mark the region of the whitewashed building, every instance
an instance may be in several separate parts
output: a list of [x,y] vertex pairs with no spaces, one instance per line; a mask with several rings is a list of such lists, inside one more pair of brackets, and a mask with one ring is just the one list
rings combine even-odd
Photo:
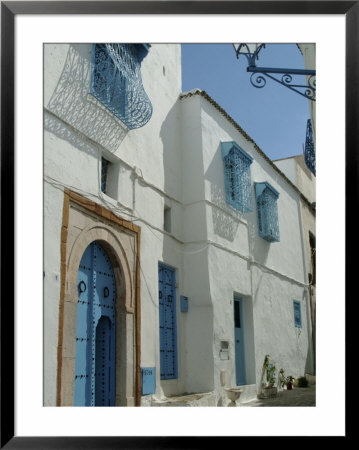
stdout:
[[181,92],[181,45],[61,44],[45,44],[44,50],[44,402],[47,406],[172,406],[220,406],[229,404],[224,388],[241,386],[240,403],[255,398],[261,389],[264,355],[270,355],[276,367],[295,377],[304,375],[308,364],[311,335],[309,295],[301,202],[311,203],[227,113],[203,91]]
[[[308,350],[309,354],[313,353],[307,360],[306,372],[310,375],[315,375],[316,371],[315,357],[316,349],[316,253],[316,179],[314,173],[306,166],[304,154],[273,161],[279,168],[302,193],[301,202],[301,214],[302,220],[303,240],[305,247],[305,254],[307,255],[306,264],[308,274],[310,315],[311,319],[310,324],[312,331],[312,338]],[[308,377],[310,380],[314,377]]]

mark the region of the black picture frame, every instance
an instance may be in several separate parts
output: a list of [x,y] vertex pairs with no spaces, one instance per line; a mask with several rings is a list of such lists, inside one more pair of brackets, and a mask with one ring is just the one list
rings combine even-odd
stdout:
[[[349,218],[350,210],[349,206],[357,203],[358,185],[358,151],[359,67],[359,1],[166,1],[3,1],[1,5],[1,217],[1,398],[1,438],[0,447],[8,449],[72,449],[87,448],[91,449],[138,448],[196,448],[206,445],[215,445],[218,438],[223,446],[223,437],[92,437],[22,437],[14,435],[15,423],[14,386],[14,305],[15,295],[14,250],[15,246],[14,237],[14,97],[14,48],[15,16],[19,14],[194,14],[332,14],[345,15],[346,25],[346,160],[346,236],[357,236],[354,232],[355,221]],[[355,254],[356,242],[350,241],[350,253],[346,243],[346,292],[350,292],[354,277],[350,273],[350,255]],[[349,364],[355,364],[348,361],[347,371],[354,370]]]

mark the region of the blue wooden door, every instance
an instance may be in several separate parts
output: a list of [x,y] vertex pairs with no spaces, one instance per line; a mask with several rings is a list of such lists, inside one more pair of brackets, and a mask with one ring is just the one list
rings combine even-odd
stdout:
[[159,310],[160,332],[160,375],[161,379],[173,379],[177,378],[177,347],[176,324],[176,299],[175,276],[175,270],[172,268],[160,263],[159,266]]
[[244,337],[243,318],[242,303],[242,299],[238,297],[234,297],[234,327],[235,349],[235,356],[236,378],[236,385],[245,385],[246,383],[245,358],[244,349]]
[[115,308],[116,290],[114,273],[112,265],[104,248],[98,242],[93,242],[86,249],[81,260],[78,272],[78,297],[76,335],[76,353],[74,391],[74,406],[115,406],[115,351],[116,319]]

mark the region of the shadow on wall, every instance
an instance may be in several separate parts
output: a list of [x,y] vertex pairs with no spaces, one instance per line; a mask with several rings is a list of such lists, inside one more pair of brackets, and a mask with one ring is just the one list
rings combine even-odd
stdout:
[[258,232],[256,212],[256,204],[254,196],[254,192],[252,192],[253,197],[252,199],[253,211],[248,213],[243,214],[227,204],[226,199],[224,176],[224,171],[220,147],[219,145],[217,151],[213,159],[206,172],[205,177],[211,184],[211,201],[218,207],[212,207],[213,228],[215,233],[229,241],[233,242],[236,237],[239,224],[239,220],[243,220],[247,221],[248,231],[248,238],[249,254],[253,256],[255,261],[265,265],[271,244],[265,240],[258,236]]
[[240,213],[233,209],[228,206],[225,200],[225,193],[224,189],[217,184],[211,182],[211,202],[217,206],[212,206],[212,216],[214,233],[222,237],[231,242],[233,242],[235,238],[238,229],[239,223],[236,217],[241,218]]
[[[314,345],[315,347],[315,331],[314,333],[315,325],[315,320],[313,317],[313,310],[312,312],[313,304],[313,300],[310,299],[309,291],[307,296],[304,292],[303,295],[303,300],[305,305],[306,311],[306,318],[308,334],[308,346],[306,360],[305,369],[305,373],[312,374],[310,375],[315,375],[316,371],[315,356]],[[308,288],[311,289],[311,287]]]
[[44,119],[44,129],[59,137],[59,138],[68,142],[74,147],[96,158],[98,157],[98,152],[95,147],[85,140],[83,138],[80,134],[76,133],[76,130],[73,130],[67,126],[62,122],[55,117],[49,114],[45,114]]
[[253,211],[246,215],[248,226],[248,242],[250,255],[252,255],[255,261],[263,265],[266,265],[267,260],[270,247],[271,243],[260,237],[258,233],[258,227],[256,213],[256,203],[253,197]]
[[[80,44],[71,44],[66,59],[62,74],[49,102],[46,108],[55,115],[80,132],[101,145],[111,152],[115,152],[127,134],[128,129],[89,93],[90,88],[91,68],[91,56],[88,45]],[[48,120],[45,127],[62,139],[68,139],[70,134],[65,125],[49,120]]]
[[[177,331],[179,376],[177,380],[171,380],[161,383],[164,395],[182,394],[187,392],[208,392],[213,390],[213,360],[210,356],[212,352],[213,328],[213,307],[210,296],[208,266],[208,252],[207,245],[198,244],[193,251],[181,245],[171,238],[166,236],[163,241],[162,257],[164,262],[176,267],[177,299],[179,303],[181,294],[190,296],[190,303],[191,313],[182,314],[177,302]],[[182,194],[184,175],[183,157],[181,146],[180,133],[186,131],[181,129],[179,101],[169,111],[161,127],[160,135],[163,146],[163,159],[164,191],[178,200],[182,201]],[[181,205],[170,199],[164,199],[177,215],[173,215],[171,234],[182,241],[183,220],[181,217],[183,209]],[[194,184],[194,189],[199,189],[192,195],[196,199],[203,199],[203,183]],[[193,238],[200,241],[206,237],[205,229],[198,229],[199,236]],[[193,154],[193,158],[198,162],[198,154]],[[188,230],[190,237],[193,230]],[[180,224],[176,219],[181,220]]]
[[205,174],[205,179],[210,182],[210,186],[211,202],[216,206],[212,206],[212,211],[213,229],[214,233],[231,242],[234,241],[239,225],[237,218],[241,219],[243,215],[227,204],[225,196],[224,173],[223,165],[220,146],[218,146],[216,153],[209,166]]

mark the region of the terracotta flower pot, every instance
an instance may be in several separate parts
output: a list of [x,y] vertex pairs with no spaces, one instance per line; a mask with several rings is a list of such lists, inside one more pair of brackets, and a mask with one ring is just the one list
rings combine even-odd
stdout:
[[292,383],[290,382],[288,382],[286,386],[287,386],[287,390],[292,390]]

